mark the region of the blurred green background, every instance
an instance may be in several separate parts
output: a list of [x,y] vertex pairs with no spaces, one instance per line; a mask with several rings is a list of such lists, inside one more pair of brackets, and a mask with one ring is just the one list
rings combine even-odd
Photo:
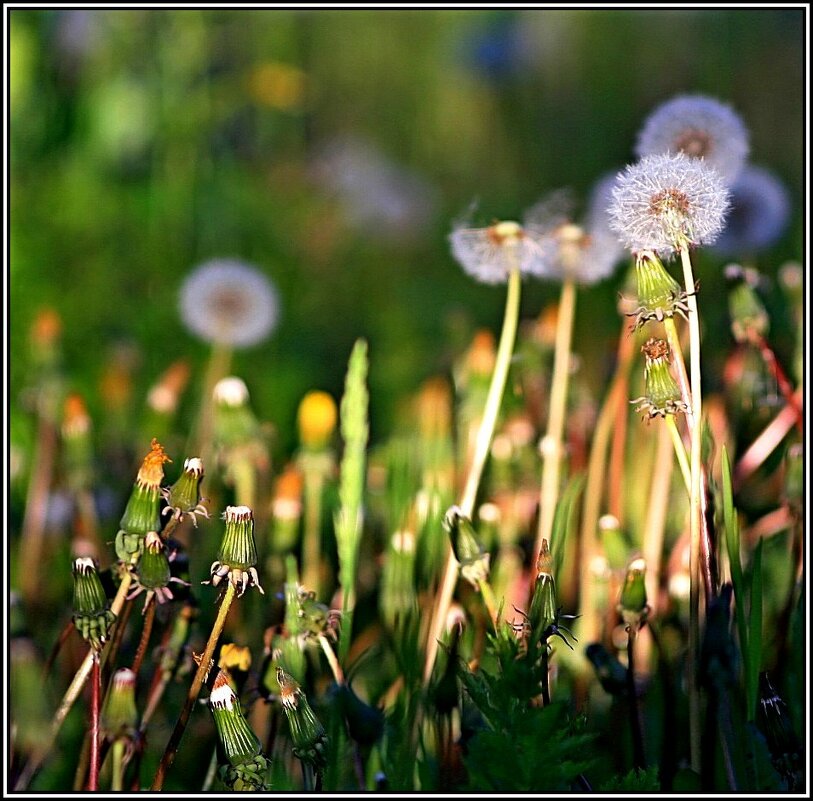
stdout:
[[[802,223],[804,10],[786,10],[286,11],[274,10],[77,10],[10,11],[11,183],[11,402],[26,382],[28,330],[38,308],[49,304],[61,314],[71,387],[84,395],[96,420],[104,413],[98,384],[109,360],[125,360],[134,378],[134,412],[161,371],[180,356],[190,359],[198,382],[210,349],[183,328],[177,310],[177,288],[191,268],[210,257],[237,257],[260,266],[278,286],[282,301],[281,322],[268,342],[236,354],[233,371],[246,379],[258,414],[276,425],[278,450],[293,447],[296,404],[307,389],[320,386],[338,398],[352,342],[361,335],[370,340],[373,437],[390,430],[401,398],[429,375],[447,369],[477,326],[498,327],[504,301],[501,289],[476,284],[453,262],[445,239],[454,221],[478,198],[478,222],[521,217],[522,210],[552,189],[570,185],[584,198],[594,180],[632,160],[636,133],[652,108],[678,93],[706,93],[733,105],[750,129],[752,161],[775,171],[793,194],[794,216],[786,235],[757,265],[770,276],[786,258],[800,258]],[[603,380],[619,327],[615,303],[624,270],[580,295],[574,347]],[[523,293],[522,316],[535,316],[559,294],[555,284],[530,282]],[[720,285],[720,259],[702,253],[698,270],[707,299]],[[722,302],[705,301],[706,326],[727,325]],[[780,321],[777,346],[781,354],[792,349],[792,334],[784,341]]]

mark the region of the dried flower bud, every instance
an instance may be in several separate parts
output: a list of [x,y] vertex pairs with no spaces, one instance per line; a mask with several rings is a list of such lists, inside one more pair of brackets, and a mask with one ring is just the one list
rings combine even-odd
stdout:
[[489,572],[490,555],[479,540],[470,519],[464,516],[460,507],[454,505],[447,511],[443,521],[444,528],[449,533],[454,554],[460,565],[460,575],[476,589],[481,581],[487,580]]
[[94,649],[100,650],[108,635],[116,616],[109,608],[109,603],[103,588],[94,561],[89,558],[79,558],[74,561],[72,570],[74,582],[73,603],[73,622],[82,637],[90,643]]
[[555,582],[552,572],[552,558],[547,539],[543,539],[537,562],[537,572],[528,612],[528,620],[531,636],[536,643],[542,638],[543,634],[557,619],[556,591]]
[[293,746],[293,752],[299,759],[311,765],[317,770],[325,766],[329,741],[324,728],[315,715],[299,685],[294,678],[281,667],[277,667],[277,679],[280,689],[279,697],[288,720]]
[[678,386],[669,369],[670,355],[668,345],[665,340],[651,338],[641,347],[646,357],[645,371],[646,395],[636,399],[630,402],[637,404],[636,411],[646,411],[645,417],[652,418],[686,411],[686,406],[683,400]]
[[176,519],[180,519],[186,514],[190,515],[195,526],[197,525],[196,514],[208,518],[209,514],[207,509],[201,502],[200,489],[200,483],[204,475],[203,461],[197,457],[185,459],[183,473],[174,484],[162,492],[167,504],[162,513],[171,513]]
[[638,308],[626,315],[635,317],[634,329],[641,328],[649,319],[660,321],[677,313],[685,317],[688,311],[685,292],[678,283],[666,270],[661,260],[655,252],[650,250],[643,250],[635,253],[635,274],[637,286]]
[[138,715],[135,702],[135,696],[136,674],[128,668],[122,668],[114,672],[111,683],[111,687],[101,714],[101,725],[108,740],[113,740],[124,737],[131,738],[135,737],[138,721]]
[[303,398],[299,405],[297,419],[301,444],[306,448],[313,450],[323,450],[328,444],[336,426],[337,418],[337,409],[335,401],[328,393],[321,391],[310,391]]

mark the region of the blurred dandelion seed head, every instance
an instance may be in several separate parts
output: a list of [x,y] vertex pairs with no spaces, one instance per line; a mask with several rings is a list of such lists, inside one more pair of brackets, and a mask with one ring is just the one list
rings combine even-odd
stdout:
[[554,247],[553,242],[513,221],[503,221],[484,228],[471,228],[468,223],[457,223],[449,237],[452,254],[467,273],[482,283],[497,284],[506,282],[511,272],[516,269],[524,275],[544,276],[550,274],[550,262]]
[[728,255],[751,253],[769,248],[781,237],[787,226],[791,210],[789,194],[782,182],[769,170],[754,165],[746,165],[731,186],[731,207],[723,230],[714,246],[717,252]]
[[269,278],[256,267],[231,259],[215,259],[200,265],[187,276],[180,290],[180,312],[183,323],[195,335],[207,341],[236,348],[242,348],[257,344],[269,336],[278,320],[279,306],[277,291]]
[[623,244],[632,251],[650,250],[668,256],[684,247],[714,243],[723,228],[726,214],[729,209],[729,192],[721,176],[703,161],[690,158],[682,154],[645,156],[618,175],[612,194],[613,199],[608,209],[612,228],[618,233]]
[[682,153],[691,159],[702,160],[717,171],[727,182],[733,181],[743,167],[749,154],[748,132],[740,117],[730,107],[713,98],[697,95],[683,95],[674,98],[657,107],[647,119],[639,134],[635,154],[640,158],[655,155]]
[[233,407],[241,406],[248,402],[249,395],[247,387],[243,380],[238,377],[230,376],[222,379],[216,384],[213,390],[213,398],[215,403]]

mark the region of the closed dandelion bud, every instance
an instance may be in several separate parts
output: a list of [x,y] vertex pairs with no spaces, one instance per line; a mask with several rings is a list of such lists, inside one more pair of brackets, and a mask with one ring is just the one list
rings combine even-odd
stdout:
[[767,334],[769,325],[768,315],[761,301],[752,287],[745,281],[741,281],[734,286],[729,295],[729,309],[731,317],[731,329],[736,342],[756,342]]
[[91,434],[91,421],[82,397],[77,394],[70,394],[65,402],[62,429],[63,461],[68,484],[72,489],[80,491],[89,489],[93,482],[93,450]]
[[264,591],[260,585],[256,566],[258,559],[254,535],[254,519],[252,510],[246,506],[228,506],[224,514],[226,524],[217,559],[211,566],[211,582],[215,587],[226,577],[238,590],[241,596],[246,588],[255,585],[263,595]]
[[74,561],[72,570],[74,582],[73,603],[73,622],[82,637],[90,643],[95,650],[100,650],[108,635],[111,627],[116,618],[115,614],[109,610],[109,604],[93,560],[89,558],[79,558]]
[[637,286],[638,308],[627,316],[636,317],[634,328],[639,328],[650,320],[662,321],[664,318],[671,317],[677,312],[684,316],[688,310],[686,303],[686,294],[675,279],[667,272],[661,260],[655,252],[650,250],[643,250],[635,254],[635,274]]
[[322,450],[328,445],[336,426],[337,418],[337,409],[335,401],[328,393],[321,391],[310,391],[303,398],[299,405],[297,419],[299,431],[300,441],[306,449],[315,450]]
[[136,569],[140,585],[147,590],[154,590],[166,587],[171,579],[171,569],[165,548],[158,537],[154,536],[149,544],[145,547]]
[[219,740],[226,758],[231,765],[238,765],[250,761],[262,751],[259,739],[248,724],[242,712],[239,701],[230,685],[226,674],[220,669],[215,680],[209,699],[209,706],[214,718],[218,733]]
[[245,383],[238,377],[231,376],[223,379],[216,384],[213,391],[214,407],[214,437],[220,446],[228,448],[245,444],[258,435],[260,425],[249,405],[249,394]]
[[208,511],[201,503],[200,484],[204,475],[203,461],[199,458],[194,457],[185,460],[182,474],[174,484],[163,492],[167,505],[164,513],[170,512],[175,518],[180,519],[187,513],[192,517],[193,523],[197,525],[196,515],[200,514],[205,517],[209,517]]
[[111,685],[101,716],[101,725],[105,733],[106,738],[111,741],[122,737],[131,738],[135,736],[138,720],[138,715],[135,702],[135,694],[136,674],[128,668],[121,668],[115,672],[112,678]]
[[462,514],[461,508],[455,505],[449,508],[442,523],[450,536],[455,557],[460,564],[460,575],[477,589],[479,581],[484,581],[488,578],[490,555],[484,548],[478,538],[470,520]]
[[294,754],[301,760],[311,765],[318,770],[325,766],[329,741],[324,728],[315,715],[298,683],[280,667],[277,667],[277,679],[280,689],[279,696],[289,724]]
[[620,571],[625,567],[629,551],[629,547],[619,521],[614,515],[606,514],[599,519],[598,525],[602,543],[607,562],[611,570]]
[[546,630],[557,621],[556,591],[554,578],[552,574],[552,556],[550,552],[547,539],[543,539],[537,562],[537,574],[528,612],[528,621],[534,641],[538,641]]
[[116,549],[119,559],[129,562],[134,554],[140,553],[143,546],[143,538],[147,533],[160,530],[161,526],[159,508],[161,491],[160,484],[164,477],[163,464],[170,461],[159,442],[153,438],[150,452],[144,459],[120,523],[120,532],[116,539]]
[[622,586],[620,602],[618,607],[626,626],[639,626],[645,621],[649,608],[647,602],[645,579],[646,562],[641,558],[634,560],[629,564],[623,586]]
[[668,345],[665,340],[651,338],[641,348],[646,357],[645,368],[645,375],[646,395],[630,402],[637,404],[636,411],[642,411],[646,413],[646,417],[650,418],[686,411],[686,404],[682,401],[680,390],[669,369],[670,355]]

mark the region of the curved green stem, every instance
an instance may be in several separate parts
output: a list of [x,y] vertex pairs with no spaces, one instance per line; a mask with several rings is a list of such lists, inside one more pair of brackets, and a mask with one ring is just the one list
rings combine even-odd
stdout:
[[[478,431],[473,458],[464,488],[460,504],[462,515],[471,519],[482,473],[490,447],[506,383],[518,325],[521,278],[519,269],[513,269],[509,277],[504,320],[494,369],[481,423]],[[427,684],[431,676],[438,650],[438,645],[457,581],[458,566],[450,544],[446,544],[447,554],[443,577],[435,603],[429,630],[423,677],[423,684]]]
[[571,344],[576,301],[576,287],[574,281],[568,278],[563,282],[557,321],[554,358],[547,431],[542,441],[543,466],[540,496],[539,525],[533,554],[539,554],[544,539],[550,543],[558,495],[563,435],[564,430],[569,373]]
[[151,788],[152,791],[161,790],[167,772],[173,763],[184,732],[193,708],[209,670],[217,643],[224,626],[229,609],[235,596],[235,585],[229,582],[206,646],[187,696],[186,701],[174,730],[164,752]]
[[666,416],[666,425],[669,431],[672,440],[674,451],[678,461],[686,488],[687,493],[691,494],[691,469],[683,440],[677,427],[674,415],[670,414]]

